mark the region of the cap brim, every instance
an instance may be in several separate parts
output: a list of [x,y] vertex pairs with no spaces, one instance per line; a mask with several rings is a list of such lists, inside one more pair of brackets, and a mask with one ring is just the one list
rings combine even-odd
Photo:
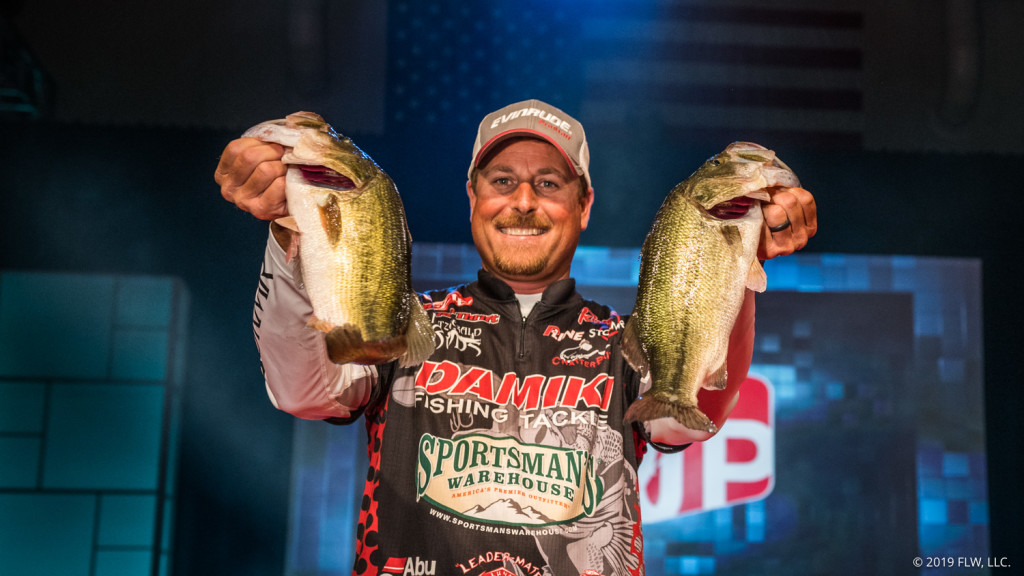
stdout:
[[473,167],[479,168],[480,161],[492,148],[503,141],[516,136],[522,136],[535,138],[551,144],[557,149],[572,172],[573,176],[578,177],[582,176],[570,157],[566,152],[558,143],[542,132],[524,128],[517,128],[500,133],[493,137],[481,147],[473,161]]

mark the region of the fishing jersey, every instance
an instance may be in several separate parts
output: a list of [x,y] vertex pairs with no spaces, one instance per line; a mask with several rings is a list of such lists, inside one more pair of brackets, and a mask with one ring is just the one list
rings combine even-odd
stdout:
[[423,302],[435,330],[435,352],[423,365],[405,368],[389,365],[380,369],[380,387],[366,409],[370,469],[359,522],[356,575],[403,569],[408,565],[434,569],[433,574],[622,575],[643,573],[637,470],[643,447],[632,427],[622,421],[626,409],[639,393],[639,377],[625,362],[618,348],[623,320],[609,308],[581,298],[570,279],[551,284],[525,320],[512,290],[500,280],[481,270],[477,282],[424,295]]
[[[323,351],[322,337],[302,326],[312,309],[297,296],[302,286],[279,278],[290,273],[280,260],[283,253],[269,249],[255,308],[254,327],[271,398],[278,407],[300,416],[344,425],[364,416],[368,437],[369,466],[357,529],[358,540],[353,574],[564,575],[643,575],[642,544],[637,469],[646,446],[642,429],[623,422],[624,412],[639,394],[640,377],[624,360],[620,347],[624,319],[607,307],[580,297],[571,278],[551,284],[524,320],[511,287],[483,270],[474,283],[420,295],[435,332],[435,351],[421,366],[401,367],[396,363],[373,367],[331,365]],[[291,299],[292,318],[270,313],[276,299]],[[339,370],[345,386],[332,386]]]

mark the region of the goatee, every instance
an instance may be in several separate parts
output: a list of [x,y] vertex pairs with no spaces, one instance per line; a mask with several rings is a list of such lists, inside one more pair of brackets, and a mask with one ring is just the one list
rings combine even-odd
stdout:
[[[541,273],[547,267],[549,255],[544,252],[527,249],[511,249],[501,253],[495,253],[494,258],[494,265],[500,273],[512,276],[531,276]],[[551,222],[534,214],[528,215],[507,215],[494,220],[494,225],[500,229],[533,229],[545,231],[551,228]]]

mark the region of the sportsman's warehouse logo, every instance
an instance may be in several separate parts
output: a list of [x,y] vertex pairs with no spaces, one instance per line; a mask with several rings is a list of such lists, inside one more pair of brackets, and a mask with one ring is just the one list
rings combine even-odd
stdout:
[[461,517],[487,524],[499,524],[521,526],[541,526],[572,522],[582,517],[592,515],[603,497],[604,486],[595,469],[596,459],[588,451],[523,443],[513,438],[497,438],[476,433],[449,440],[424,433],[418,444],[416,481],[417,499],[423,498],[435,505]]

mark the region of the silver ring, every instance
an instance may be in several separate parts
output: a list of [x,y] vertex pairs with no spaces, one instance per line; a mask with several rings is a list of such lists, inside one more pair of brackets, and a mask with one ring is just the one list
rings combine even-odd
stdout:
[[787,218],[785,222],[779,225],[775,226],[769,226],[769,230],[774,233],[783,231],[791,226],[791,223],[787,215]]

